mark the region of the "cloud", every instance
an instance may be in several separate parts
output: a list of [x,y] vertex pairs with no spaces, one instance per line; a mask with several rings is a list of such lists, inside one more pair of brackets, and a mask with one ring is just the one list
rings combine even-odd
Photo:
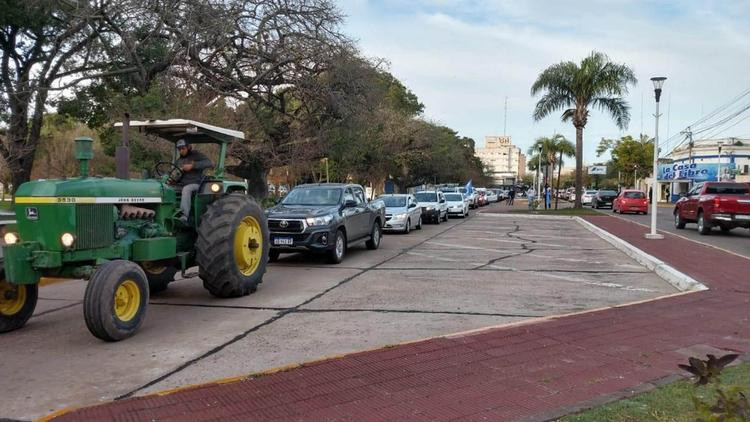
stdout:
[[[536,123],[530,118],[536,99],[530,96],[529,89],[539,72],[550,65],[565,60],[578,61],[593,50],[605,52],[615,61],[627,64],[633,68],[640,81],[627,98],[631,106],[631,125],[626,133],[653,132],[653,92],[649,77],[657,75],[667,76],[662,102],[661,138],[667,139],[667,125],[670,136],[750,86],[750,29],[744,19],[750,12],[750,1],[647,1],[643,0],[585,1],[544,1],[500,0],[482,1],[418,0],[407,2],[392,0],[339,0],[339,6],[348,16],[343,30],[359,41],[365,55],[388,58],[393,73],[415,92],[426,106],[425,115],[483,143],[484,136],[502,132],[504,98],[508,97],[508,132],[524,150],[537,137],[559,132],[574,140],[574,129],[553,116]],[[600,138],[622,135],[610,118],[594,112],[585,131],[585,161],[596,161],[594,151]],[[724,135],[750,135],[749,119]]]

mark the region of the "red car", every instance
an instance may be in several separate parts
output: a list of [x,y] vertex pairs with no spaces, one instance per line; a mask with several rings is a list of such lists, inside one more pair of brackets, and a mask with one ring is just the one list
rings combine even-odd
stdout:
[[648,200],[645,192],[638,190],[630,190],[626,189],[621,191],[617,197],[613,202],[613,212],[620,213],[633,212],[637,214],[641,213],[646,214],[648,213]]
[[692,189],[675,204],[674,215],[675,228],[683,229],[686,223],[696,222],[700,234],[709,234],[714,226],[719,227],[723,232],[727,232],[737,227],[750,228],[750,184],[746,183],[726,182],[705,182],[697,185]]

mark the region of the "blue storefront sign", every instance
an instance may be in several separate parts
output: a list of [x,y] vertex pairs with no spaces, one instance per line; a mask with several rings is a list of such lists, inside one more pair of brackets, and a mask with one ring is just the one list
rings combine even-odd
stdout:
[[700,182],[712,180],[717,180],[718,164],[678,163],[672,164],[663,164],[659,165],[659,174],[658,181],[691,180],[695,182]]

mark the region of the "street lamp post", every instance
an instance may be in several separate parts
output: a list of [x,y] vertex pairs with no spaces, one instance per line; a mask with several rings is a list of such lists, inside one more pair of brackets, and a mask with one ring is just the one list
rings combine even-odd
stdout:
[[721,181],[722,179],[722,161],[721,163],[722,157],[722,148],[723,144],[722,142],[718,142],[718,162],[717,177],[717,181]]
[[659,127],[659,103],[663,84],[667,77],[653,77],[651,80],[654,86],[656,108],[655,117],[655,135],[654,142],[653,165],[652,181],[651,186],[651,228],[650,233],[645,234],[646,239],[663,239],[663,235],[657,233],[656,224],[657,224],[658,196],[657,190],[658,186],[658,161]]
[[542,149],[542,145],[539,145],[538,150],[539,150],[537,164],[537,197],[541,198],[541,178],[539,174],[540,172],[541,165]]

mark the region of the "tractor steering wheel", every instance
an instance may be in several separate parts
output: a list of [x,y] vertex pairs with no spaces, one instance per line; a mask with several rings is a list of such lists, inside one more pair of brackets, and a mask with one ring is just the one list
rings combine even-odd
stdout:
[[176,185],[182,178],[184,173],[181,169],[174,164],[170,162],[160,162],[156,164],[154,169],[156,174],[161,178],[166,175],[167,177],[167,184],[172,185]]

